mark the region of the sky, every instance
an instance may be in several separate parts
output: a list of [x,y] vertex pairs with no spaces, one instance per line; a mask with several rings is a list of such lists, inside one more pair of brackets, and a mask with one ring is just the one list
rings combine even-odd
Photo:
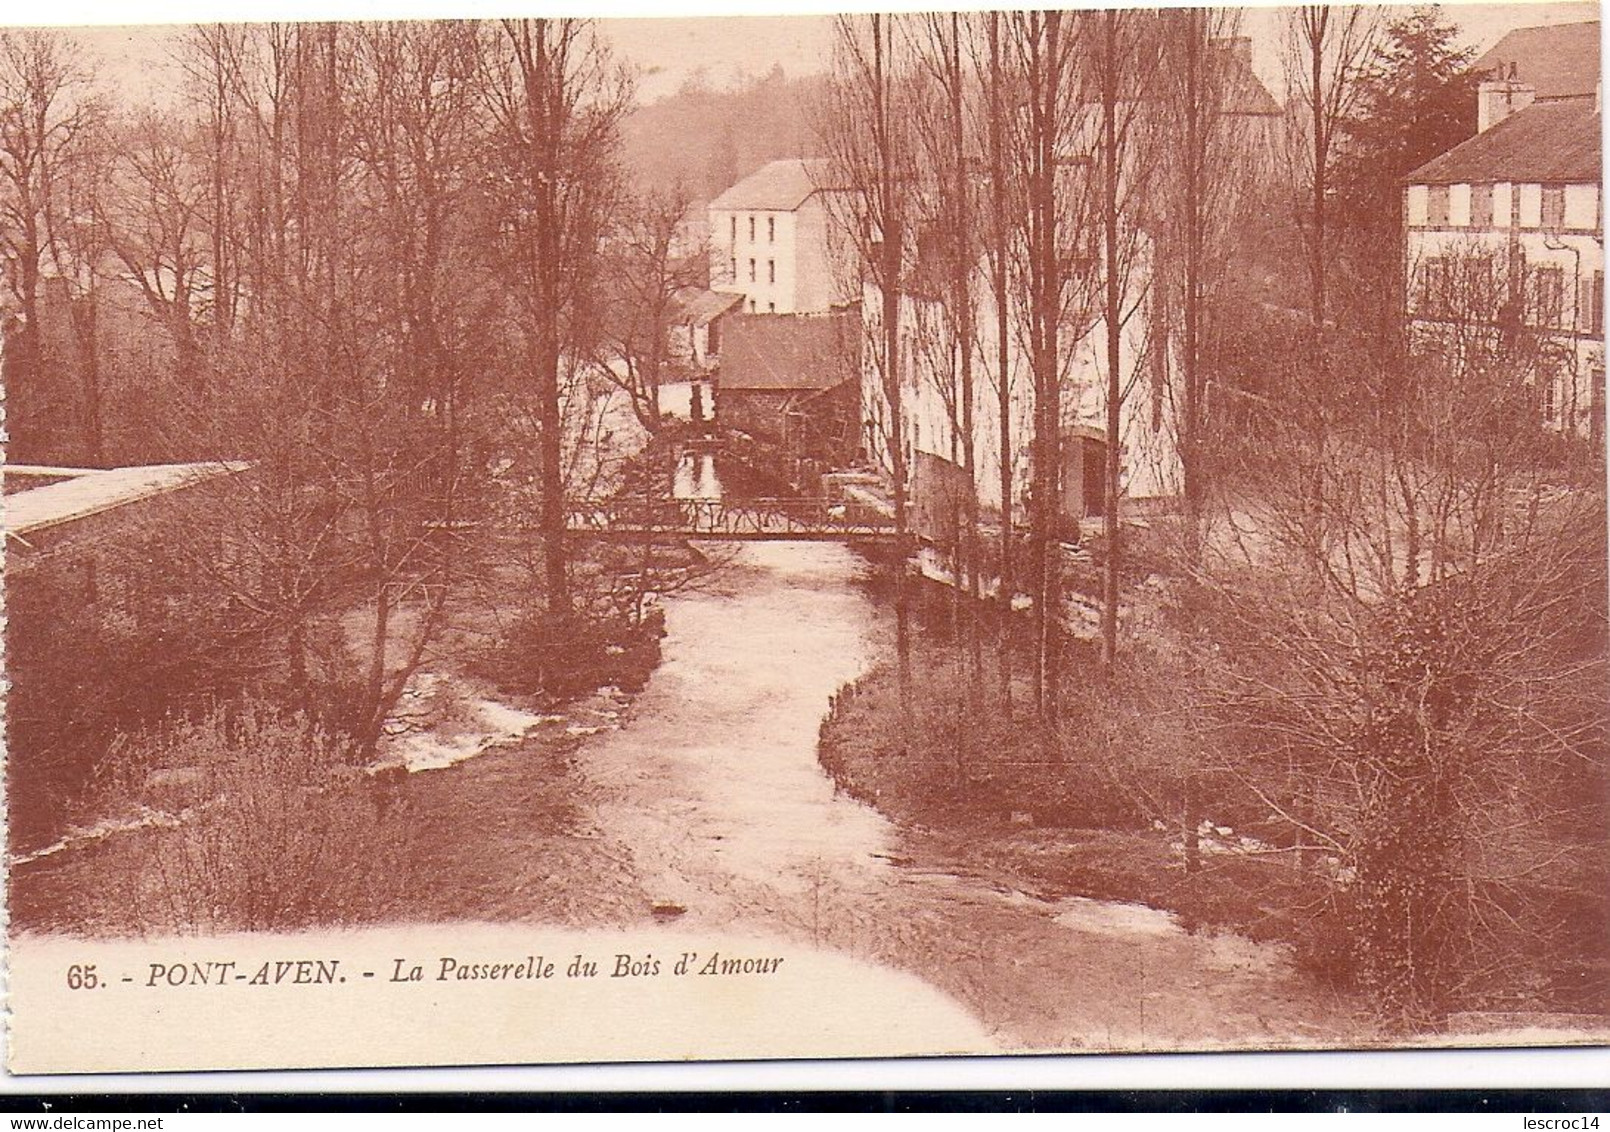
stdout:
[[[822,70],[828,66],[832,33],[829,15],[740,19],[623,19],[607,25],[618,50],[641,64],[659,69],[644,86],[650,98],[673,90],[700,65],[715,85],[745,72],[763,74],[775,61],[790,75]],[[1538,24],[1579,22],[1599,18],[1597,3],[1478,3],[1442,5],[1446,15],[1461,28],[1465,41],[1484,51],[1513,28]],[[1254,40],[1254,66],[1272,89],[1281,85],[1278,51],[1280,9],[1268,7],[1247,8],[1242,32]]]
[[[757,17],[721,16],[606,19],[602,27],[620,56],[641,67],[640,98],[649,102],[671,93],[697,73],[719,88],[748,75],[762,75],[776,65],[792,76],[825,70],[829,63],[833,19],[824,13]],[[103,80],[132,94],[144,88],[159,104],[173,87],[171,66],[166,61],[172,34],[170,28],[76,27],[74,34],[103,64]],[[243,19],[508,14],[530,0],[515,0],[487,8],[485,0],[236,0],[230,17]],[[1444,13],[1461,28],[1466,41],[1485,51],[1511,28],[1547,23],[1574,22],[1598,18],[1597,3],[1540,3],[1443,4]],[[217,0],[125,0],[60,0],[37,10],[38,19],[66,23],[182,21],[217,19]],[[1278,8],[1247,8],[1243,31],[1254,40],[1254,68],[1278,97],[1281,85],[1278,58]],[[755,0],[680,0],[677,11],[753,11]],[[642,13],[643,0],[596,0],[577,9],[587,14]],[[766,6],[832,11],[847,5],[806,0],[771,0]],[[549,13],[565,14],[565,4],[578,5],[583,0],[551,0],[542,6]],[[884,0],[879,6],[931,9],[944,3],[901,4],[899,0]],[[850,0],[848,5],[866,9],[868,4]]]

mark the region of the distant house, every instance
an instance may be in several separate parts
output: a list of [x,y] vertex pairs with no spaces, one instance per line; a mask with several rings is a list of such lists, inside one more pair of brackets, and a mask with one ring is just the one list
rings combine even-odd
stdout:
[[1601,120],[1599,90],[1599,22],[1516,29],[1476,63],[1486,75],[1478,91],[1478,134],[1409,174],[1405,188],[1407,294],[1411,324],[1422,342],[1435,342],[1453,329],[1488,323],[1496,335],[1524,327],[1537,343],[1535,371],[1525,377],[1537,387],[1540,416],[1549,427],[1586,436],[1597,448],[1603,441],[1605,371]]
[[[1600,77],[1599,21],[1525,27],[1511,30],[1473,64],[1472,71],[1491,81],[1513,81],[1532,87],[1531,98],[1537,102],[1588,101],[1595,99]],[[1480,123],[1478,129],[1485,129],[1489,123]]]
[[726,319],[716,397],[717,417],[725,428],[745,433],[783,456],[791,470],[824,471],[847,460],[854,450],[857,434],[859,383],[858,376],[859,314],[853,307],[818,315],[731,315]]
[[855,300],[851,273],[830,236],[832,196],[845,190],[831,185],[831,163],[825,160],[788,159],[772,161],[717,196],[709,205],[712,290],[740,296],[747,314],[820,313]]
[[692,287],[678,290],[673,297],[671,325],[669,329],[669,345],[671,356],[697,373],[707,373],[719,363],[722,347],[722,327],[724,320],[742,301],[742,296]]

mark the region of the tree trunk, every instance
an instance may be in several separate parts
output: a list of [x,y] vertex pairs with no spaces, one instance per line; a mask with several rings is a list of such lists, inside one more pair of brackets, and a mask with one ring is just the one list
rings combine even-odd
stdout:
[[1205,141],[1200,120],[1202,87],[1201,54],[1205,37],[1204,15],[1192,9],[1183,16],[1186,21],[1184,106],[1186,163],[1184,174],[1184,218],[1186,225],[1184,297],[1184,325],[1182,418],[1179,429],[1184,511],[1184,550],[1188,569],[1193,572],[1200,568],[1204,544],[1203,522],[1202,417],[1199,335],[1203,293],[1201,279],[1203,245],[1202,178],[1205,173]]
[[1049,750],[1059,703],[1059,613],[1060,601],[1058,520],[1061,472],[1059,335],[1063,286],[1059,261],[1056,180],[1061,84],[1061,13],[1052,11],[1029,16],[1036,40],[1029,63],[1031,135],[1030,198],[1030,300],[1035,399],[1031,515],[1035,584],[1035,702],[1044,742]]
[[1118,12],[1109,9],[1103,15],[1104,49],[1102,67],[1102,113],[1104,249],[1105,253],[1104,308],[1107,365],[1105,475],[1103,602],[1101,622],[1104,666],[1110,674],[1116,660],[1121,548],[1118,515],[1122,397],[1120,323],[1122,317],[1118,251],[1119,169],[1120,154],[1116,118],[1118,110]]
[[1003,704],[1009,717],[1011,709],[1012,651],[1012,604],[1015,588],[1012,541],[1014,526],[1012,409],[1010,383],[1010,345],[1008,319],[1007,228],[1008,193],[1003,125],[1002,67],[999,12],[989,13],[989,97],[988,138],[993,191],[993,252],[991,266],[995,315],[999,446],[1000,532],[998,598],[1000,606],[999,659]]

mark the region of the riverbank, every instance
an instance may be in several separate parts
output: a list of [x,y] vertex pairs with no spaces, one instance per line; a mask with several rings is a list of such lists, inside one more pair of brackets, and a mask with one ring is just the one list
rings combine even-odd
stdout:
[[[607,844],[589,818],[596,798],[578,767],[579,752],[590,738],[626,724],[631,712],[631,696],[612,686],[542,714],[491,700],[467,700],[513,732],[469,731],[462,723],[405,735],[382,758],[392,769],[331,784],[354,821],[321,828],[311,807],[299,840],[318,839],[319,875],[304,878],[303,887],[315,890],[337,873],[348,878],[341,900],[319,900],[307,926],[469,920],[537,922],[568,926],[628,921],[639,902],[618,848]],[[91,936],[134,936],[173,931],[207,931],[209,924],[188,922],[197,903],[233,878],[214,878],[194,866],[198,840],[207,848],[215,839],[186,825],[202,816],[191,806],[148,815],[96,836],[70,838],[49,854],[12,864],[8,877],[12,930]]]
[[[1100,767],[1083,766],[1037,751],[1026,715],[1029,687],[1015,676],[1011,701],[1000,696],[999,658],[991,648],[979,674],[957,664],[957,650],[920,640],[911,646],[913,703],[903,712],[896,662],[885,662],[839,691],[819,733],[821,764],[845,793],[878,809],[900,829],[901,856],[911,867],[970,876],[1045,901],[1084,899],[1145,906],[1171,916],[1186,931],[1231,931],[1255,942],[1279,944],[1289,939],[1291,922],[1284,912],[1301,883],[1301,875],[1260,842],[1209,820],[1197,831],[1203,859],[1200,871],[1186,872],[1182,829],[1142,817],[1141,807]],[[961,689],[983,683],[988,690],[971,702]]]
[[923,980],[966,1008],[1003,1049],[1023,1051],[1325,1046],[1355,1039],[1346,1006],[1295,972],[1283,950],[1227,935],[1190,934],[1167,912],[1101,901],[1046,898],[956,854],[918,853],[904,824],[840,788],[818,762],[818,731],[836,689],[875,670],[888,645],[891,618],[875,597],[866,564],[841,546],[750,545],[708,590],[668,602],[665,660],[636,706],[634,724],[585,746],[581,771],[604,801],[592,820],[630,854],[630,870],[646,905],[691,933],[762,931]]
[[[582,838],[574,755],[584,739],[619,727],[659,663],[663,621],[646,586],[666,584],[689,571],[689,555],[664,554],[634,573],[636,609],[594,607],[556,623],[535,600],[520,557],[511,553],[460,593],[424,658],[401,657],[400,643],[416,630],[417,608],[395,609],[388,666],[418,663],[392,707],[376,750],[361,757],[343,734],[312,720],[245,699],[131,734],[97,769],[82,791],[75,821],[8,859],[9,911],[16,929],[93,935],[293,929],[444,917],[539,917],[561,925],[577,921],[588,894],[614,891],[608,870],[569,890],[531,880],[511,899],[485,863],[513,853],[517,863],[498,862],[493,872],[547,878],[576,871]],[[335,623],[353,658],[368,663],[368,611],[354,608]],[[578,572],[586,587],[606,586],[617,563],[605,558]]]
[[[580,720],[546,722],[524,738],[438,769],[403,776],[387,811],[393,859],[370,909],[352,925],[494,923],[574,927],[611,943],[628,933],[672,930],[698,950],[760,935],[778,941],[777,956],[835,954],[859,972],[867,1004],[904,1001],[916,985],[974,1019],[982,1038],[955,1048],[1029,1051],[1324,1047],[1357,1040],[1347,1005],[1294,970],[1284,950],[1229,934],[1187,931],[1175,915],[1129,903],[1073,898],[995,867],[967,847],[924,834],[842,790],[818,762],[818,729],[837,689],[876,670],[888,644],[890,617],[868,590],[865,564],[845,548],[822,544],[754,544],[702,584],[667,599],[663,661],[640,695],[599,730],[583,734]],[[97,881],[82,857],[57,885],[89,892]],[[887,1008],[867,1006],[868,1027]],[[804,1024],[797,1015],[776,1020],[784,1028]]]

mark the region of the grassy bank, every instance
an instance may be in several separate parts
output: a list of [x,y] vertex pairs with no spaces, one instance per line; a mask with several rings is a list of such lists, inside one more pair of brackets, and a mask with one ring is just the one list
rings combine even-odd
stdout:
[[[1388,632],[1386,646],[1338,643],[1324,670],[1333,683],[1273,693],[1288,676],[1281,639],[1241,635],[1240,606],[1221,608],[1200,594],[1188,608],[1151,583],[1132,589],[1125,643],[1111,672],[1086,645],[1067,642],[1059,704],[1046,723],[1034,708],[1029,655],[1006,649],[992,609],[974,621],[952,592],[919,586],[910,591],[905,649],[889,640],[883,663],[838,693],[820,731],[820,760],[840,788],[894,819],[904,833],[905,853],[917,867],[981,876],[1000,887],[1052,899],[1071,896],[1136,903],[1171,912],[1191,931],[1226,931],[1285,946],[1307,974],[1370,1003],[1387,1026],[1434,1033],[1470,1011],[1610,1015],[1610,989],[1602,946],[1604,858],[1588,815],[1603,789],[1590,760],[1552,767],[1532,733],[1495,731],[1540,779],[1533,796],[1517,792],[1513,773],[1487,773],[1486,748],[1452,745],[1429,757],[1414,728],[1377,733],[1385,721],[1414,720],[1415,691],[1441,696],[1438,673]],[[1483,687],[1486,671],[1475,665],[1454,691]],[[1496,634],[1471,629],[1455,643],[1475,648]],[[1189,618],[1217,616],[1212,635]],[[1027,642],[1027,624],[1004,635]]]
[[880,810],[900,826],[913,864],[984,877],[1003,887],[1050,899],[1072,896],[1143,904],[1173,912],[1191,930],[1231,930],[1262,941],[1290,939],[1294,927],[1291,907],[1304,878],[1285,855],[1247,852],[1235,827],[1221,825],[1204,832],[1202,868],[1186,872],[1180,814],[1157,814],[1143,792],[1100,764],[1082,764],[1042,750],[1028,719],[1030,688],[1021,676],[1012,679],[1010,701],[1003,694],[998,655],[988,651],[978,672],[954,648],[923,638],[912,645],[911,702],[902,710],[898,668],[886,662],[840,692],[821,728],[820,761],[841,789]]
[[538,610],[497,620],[470,605],[445,634],[445,652],[416,674],[372,763],[365,763],[345,736],[314,718],[250,703],[227,703],[193,719],[177,719],[120,740],[104,760],[81,816],[51,847],[12,858],[8,902],[15,929],[92,935],[284,930],[401,921],[530,919],[558,924],[596,921],[628,881],[616,855],[597,845],[589,826],[588,787],[576,767],[577,752],[589,736],[619,726],[660,661],[663,618],[574,617],[559,625]]

